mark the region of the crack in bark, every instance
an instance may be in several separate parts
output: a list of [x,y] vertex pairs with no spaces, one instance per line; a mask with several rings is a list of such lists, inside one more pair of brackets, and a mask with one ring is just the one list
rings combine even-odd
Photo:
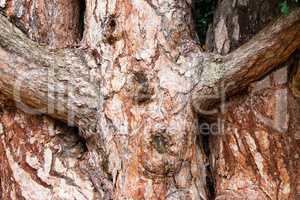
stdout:
[[[74,112],[74,123],[81,129],[85,139],[90,141],[90,151],[94,150],[95,155],[101,154],[103,160],[91,164],[95,171],[90,171],[91,178],[99,178],[93,181],[97,189],[102,190],[101,184],[108,186],[104,190],[110,196],[116,189],[116,198],[123,198],[122,195],[140,197],[146,195],[139,192],[150,186],[162,193],[155,197],[165,196],[168,190],[166,182],[161,181],[182,173],[185,178],[181,180],[178,176],[175,184],[188,190],[185,195],[190,198],[193,193],[195,183],[198,196],[206,196],[202,189],[209,186],[198,185],[206,182],[201,180],[201,172],[191,169],[193,164],[201,162],[196,160],[194,141],[196,119],[194,111],[190,106],[190,94],[192,98],[195,110],[199,112],[199,105],[205,106],[212,102],[200,100],[202,96],[212,93],[206,88],[217,88],[223,80],[226,88],[232,80],[236,84],[229,88],[229,93],[235,92],[242,81],[245,86],[270,71],[274,64],[278,64],[288,57],[294,50],[300,46],[300,9],[293,12],[287,17],[282,18],[248,43],[228,56],[206,55],[197,48],[188,31],[190,27],[185,25],[189,15],[187,2],[172,1],[167,5],[173,8],[165,11],[165,3],[156,7],[147,8],[148,14],[161,9],[168,14],[173,14],[169,20],[165,15],[159,25],[164,25],[164,30],[158,29],[155,25],[149,28],[159,39],[147,41],[147,31],[141,36],[135,34],[136,26],[134,19],[140,20],[137,27],[139,34],[142,27],[148,25],[147,16],[141,16],[139,9],[143,2],[136,5],[131,2],[127,9],[126,2],[121,2],[120,7],[108,11],[112,2],[106,1],[106,17],[115,12],[119,14],[117,19],[113,19],[106,21],[100,13],[96,13],[98,5],[93,7],[93,16],[98,24],[103,21],[107,22],[108,27],[91,27],[103,33],[108,29],[108,35],[90,35],[92,40],[108,39],[108,43],[94,44],[92,56],[87,52],[80,49],[52,51],[45,47],[40,46],[26,38],[20,31],[11,29],[12,25],[4,17],[0,15],[0,86],[7,98],[26,103],[34,107],[39,107],[47,105],[49,98],[49,87],[53,94],[50,99],[51,103],[62,105],[63,109],[56,108],[55,112],[44,111],[46,114],[68,122],[69,112]],[[156,85],[154,89],[162,91],[166,94],[175,91],[168,96],[169,102],[162,106],[165,110],[174,108],[173,104],[185,105],[175,114],[171,114],[166,111],[159,113],[164,118],[145,116],[124,93],[123,86],[128,82],[122,83],[116,78],[116,85],[123,84],[119,91],[111,90],[105,102],[100,102],[100,89],[109,89],[111,83],[107,80],[117,74],[115,64],[116,60],[121,58],[130,60],[125,63],[130,65],[117,70],[124,70],[118,72],[127,78],[134,71],[143,69],[146,75],[151,76],[151,80],[142,76],[137,81],[139,85],[136,94],[138,103],[146,103],[142,106],[155,110],[149,106],[156,107],[157,99],[150,103],[151,96],[150,83]],[[109,119],[111,124],[116,124],[116,134],[125,135],[130,143],[126,150],[121,149],[126,145],[123,140],[117,141],[115,145],[110,149],[110,141],[116,139],[111,133],[99,128],[101,120],[100,112],[105,112]],[[273,57],[267,58],[271,54],[279,50],[267,44],[274,40],[279,47],[285,46],[286,40],[281,38],[292,30],[296,30],[292,44],[286,43],[291,48],[282,48],[280,60]],[[171,80],[165,75],[165,86],[162,90],[161,83],[157,84],[157,70],[166,69],[165,65],[175,66],[176,80]],[[144,49],[137,44],[151,45],[159,40],[158,45],[167,52],[154,52],[155,62],[151,59],[151,66],[146,61]],[[34,71],[34,74],[26,78],[22,88],[22,99],[14,99],[14,85],[18,77],[29,71]],[[152,127],[161,124],[172,130],[165,133],[170,139],[170,144],[162,138],[155,136],[156,131],[152,132]],[[182,77],[192,83],[192,92],[180,92],[186,82]],[[130,132],[131,124],[140,123],[139,118],[143,118],[141,130]],[[117,41],[113,32],[120,27],[125,30],[126,40],[121,34]],[[97,69],[102,72],[97,75],[106,80],[105,85],[100,85],[99,77],[89,77]],[[71,83],[70,89],[74,91],[69,100],[65,94],[69,92],[64,86],[66,80]],[[196,62],[204,66],[203,71],[195,74],[196,68],[192,70]],[[175,131],[169,127],[172,119],[179,125]],[[109,158],[105,157],[108,149],[112,152],[113,147],[116,154]],[[109,173],[117,179],[113,186],[108,176]],[[53,76],[49,78],[44,73],[53,68]],[[178,66],[170,61],[178,61],[183,58],[183,64]],[[111,102],[112,108],[107,107],[101,108],[102,104]],[[114,165],[110,170],[108,166],[101,166],[105,162]],[[130,125],[118,124],[120,119],[126,121]],[[118,49],[117,43],[124,46],[125,50]],[[140,148],[139,144],[145,142],[145,149]],[[117,175],[107,171],[117,169]],[[185,103],[176,101],[181,98],[186,99]],[[263,66],[255,66],[253,64],[263,62]],[[142,167],[147,168],[145,172],[140,171]],[[129,195],[128,185],[133,191]],[[156,154],[152,147],[163,156]],[[122,14],[129,19],[121,19]],[[189,163],[184,168],[181,163]],[[153,173],[146,178],[145,173]],[[142,40],[139,43],[130,39]],[[99,171],[98,167],[106,168]],[[157,65],[162,60],[162,66]],[[131,61],[138,58],[138,62]],[[126,22],[132,27],[128,28]],[[137,56],[129,54],[142,54]],[[179,19],[174,19],[177,14]],[[169,46],[163,42],[170,43]],[[102,59],[103,54],[106,60]],[[120,22],[124,22],[121,27]],[[150,185],[149,180],[153,181]]]

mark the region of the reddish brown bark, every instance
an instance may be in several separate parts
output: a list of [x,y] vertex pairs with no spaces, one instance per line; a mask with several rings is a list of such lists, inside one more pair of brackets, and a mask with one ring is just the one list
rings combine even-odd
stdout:
[[[297,179],[299,176],[299,116],[299,96],[297,96],[298,86],[298,77],[297,73],[299,60],[299,55],[294,54],[290,60],[279,68],[259,81],[252,83],[248,90],[234,97],[229,99],[225,110],[218,118],[224,126],[220,127],[219,136],[211,136],[211,161],[214,177],[216,199],[299,199],[299,182]],[[213,30],[219,28],[217,24],[221,22],[224,16],[227,20],[223,25],[226,30],[222,35],[215,35],[214,43],[208,45],[218,47],[215,43],[223,41],[227,43],[227,52],[222,49],[215,49],[225,54],[236,48],[255,33],[262,26],[269,20],[269,17],[275,14],[272,9],[265,9],[262,11],[255,9],[248,9],[248,15],[242,12],[244,6],[251,8],[251,4],[255,4],[257,1],[248,1],[248,5],[240,5],[238,4],[230,9],[224,9],[231,5],[232,1],[220,1],[218,10],[214,20],[215,25]],[[264,12],[261,18],[253,18],[250,16],[257,16],[257,12]],[[273,1],[264,1],[264,6],[272,5]],[[258,68],[262,65],[259,63],[253,63]],[[249,27],[253,31],[248,31]],[[238,29],[239,34],[235,33]]]
[[5,108],[1,108],[0,127],[1,125],[0,148],[0,157],[1,161],[0,170],[0,198],[4,200],[15,199],[76,199],[93,199],[97,197],[92,183],[89,179],[88,174],[82,172],[80,167],[82,158],[85,158],[86,148],[84,141],[79,137],[74,128],[66,128],[66,126],[56,122],[45,116],[31,116],[6,105]]
[[80,15],[83,15],[83,4],[81,4],[82,0],[59,0],[55,1],[49,0],[30,0],[26,1],[22,0],[3,0],[4,4],[0,6],[3,11],[9,18],[12,21],[32,39],[41,43],[46,44],[53,48],[62,48],[77,45],[81,38],[83,26],[83,22]]
[[212,137],[213,143],[211,147],[214,160],[214,167],[216,186],[216,196],[220,199],[295,199],[299,198],[299,183],[296,177],[300,177],[298,168],[299,162],[299,108],[299,99],[292,94],[287,81],[287,67],[276,71],[261,81],[255,83],[247,93],[229,100],[226,112],[220,118],[225,124],[220,136]]
[[[77,129],[67,127],[67,125],[45,116],[36,116],[28,114],[16,108],[14,104],[1,98],[0,119],[0,199],[6,200],[25,199],[100,199],[99,194],[96,190],[90,177],[92,170],[91,166],[88,162],[90,157],[87,151],[86,142],[80,137]],[[59,48],[77,45],[81,38],[81,32],[79,16],[80,12],[79,1],[45,1],[41,0],[35,1],[13,1],[4,1],[6,5],[4,11],[7,16],[32,39],[48,45],[52,48]],[[1,59],[7,59],[8,57],[2,54]],[[16,60],[16,56],[12,59]]]
[[[69,120],[69,113],[74,113],[74,124],[80,128],[80,133],[86,141],[87,149],[81,168],[89,178],[98,195],[105,199],[186,199],[196,200],[209,198],[206,180],[207,174],[205,163],[205,156],[201,148],[196,143],[198,120],[196,110],[216,101],[207,102],[201,100],[202,95],[213,94],[212,90],[222,81],[233,81],[239,85],[243,80],[239,75],[247,76],[241,88],[237,87],[230,88],[232,93],[247,86],[249,83],[266,74],[278,64],[282,62],[299,47],[300,21],[299,9],[265,29],[249,43],[227,56],[203,53],[194,40],[194,34],[191,19],[191,2],[183,0],[141,1],[105,0],[86,0],[85,27],[81,49],[70,49],[55,51],[42,47],[31,41],[18,31],[7,28],[13,26],[0,15],[0,86],[6,98],[12,99],[19,103],[23,102],[35,108],[56,104],[61,105],[52,110],[44,110],[46,114],[65,121]],[[15,82],[28,71],[35,73],[25,79],[20,88],[21,96],[15,96]],[[55,188],[64,188],[63,192],[56,192],[53,188],[50,195],[59,197],[71,188],[57,184]],[[51,149],[46,151],[45,162],[53,158]],[[48,174],[42,173],[38,177],[49,178]],[[253,61],[264,64],[257,68]],[[12,170],[19,166],[10,162]],[[10,154],[9,148],[5,154],[8,159]],[[25,174],[21,174],[25,179],[32,180]],[[279,51],[280,59],[273,55]],[[48,166],[41,172],[50,171]],[[88,190],[85,194],[96,195]],[[24,190],[22,195],[29,199]],[[48,77],[47,71],[54,73]],[[66,81],[71,88],[65,87]],[[68,17],[73,15],[61,16]]]

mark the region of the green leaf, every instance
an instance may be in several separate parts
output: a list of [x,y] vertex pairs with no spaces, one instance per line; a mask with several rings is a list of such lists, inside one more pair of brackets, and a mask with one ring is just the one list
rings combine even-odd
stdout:
[[285,1],[281,3],[280,3],[279,7],[280,5],[280,10],[282,14],[287,15],[289,14],[289,7],[286,1]]

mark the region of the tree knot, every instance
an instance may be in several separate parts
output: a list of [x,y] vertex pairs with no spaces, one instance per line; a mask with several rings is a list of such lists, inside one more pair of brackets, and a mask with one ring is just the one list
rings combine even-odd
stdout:
[[138,104],[144,103],[149,101],[150,100],[152,95],[153,95],[153,88],[150,87],[148,79],[144,72],[140,71],[139,72],[135,72],[134,75],[135,88],[134,90],[133,101]]

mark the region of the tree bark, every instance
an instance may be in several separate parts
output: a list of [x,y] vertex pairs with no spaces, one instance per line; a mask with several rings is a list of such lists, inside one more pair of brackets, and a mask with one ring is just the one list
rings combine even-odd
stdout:
[[80,40],[82,36],[82,26],[80,16],[84,12],[82,2],[81,0],[67,0],[63,1],[59,0],[55,1],[45,0],[31,0],[27,1],[17,0],[2,0],[0,6],[0,10],[24,32],[32,39],[40,43],[47,44],[51,48],[61,48],[75,46]]
[[[216,199],[299,199],[299,193],[299,161],[298,157],[299,147],[299,96],[297,96],[297,71],[299,67],[299,53],[291,57],[285,64],[279,66],[273,65],[278,68],[260,80],[251,84],[247,91],[228,99],[226,107],[221,114],[217,117],[220,128],[216,135],[210,136],[210,145],[211,161],[214,180]],[[250,1],[233,4],[233,1],[220,1],[215,16],[213,25],[208,34],[213,34],[214,38],[207,41],[212,50],[225,54],[246,42],[263,26],[278,15],[272,7],[278,1],[261,1],[262,5],[256,1]],[[261,5],[260,9],[254,9],[252,5]],[[247,6],[247,13],[243,12]],[[224,30],[221,35],[219,29]]]
[[[1,29],[2,38],[1,45],[11,49],[15,47],[15,51],[8,54],[1,49],[1,68],[10,59],[10,65],[6,72],[1,71],[1,85],[14,85],[14,88],[9,87],[5,89],[1,86],[0,123],[0,199],[6,200],[25,199],[31,200],[36,199],[102,199],[103,190],[96,192],[93,178],[96,159],[91,152],[87,150],[87,142],[80,136],[80,132],[75,128],[71,128],[57,120],[44,116],[37,116],[33,115],[47,112],[59,119],[69,117],[69,123],[74,124],[76,114],[70,111],[70,104],[65,98],[66,94],[74,93],[76,86],[58,78],[57,72],[61,72],[71,79],[70,74],[77,74],[83,80],[87,72],[75,67],[75,61],[69,52],[70,61],[73,67],[71,71],[64,70],[57,63],[65,63],[65,57],[59,56],[65,52],[57,49],[68,46],[75,46],[80,39],[79,18],[78,14],[79,4],[74,1],[6,1],[1,1],[0,8],[9,18],[16,25],[32,39],[49,46],[49,48],[58,50],[50,50],[45,46],[39,48],[14,27],[6,21],[0,21],[5,29]],[[93,99],[94,92],[88,92],[82,100],[86,103],[88,108],[92,108],[93,104],[91,104],[89,99]],[[7,99],[3,98],[5,94],[10,94],[17,98],[22,96],[17,105]],[[37,91],[31,88],[43,87],[47,90],[39,90],[41,98],[32,98]],[[14,78],[5,79],[5,73],[9,72],[13,74]],[[30,54],[24,59],[20,55],[22,50]],[[18,42],[20,37],[24,39],[21,49]],[[78,81],[77,87],[84,89],[83,85]],[[64,99],[62,104],[56,104],[58,99]],[[42,78],[48,79],[48,83],[41,82]],[[89,109],[79,109],[82,114]],[[30,66],[35,61],[36,69]],[[27,105],[30,98],[32,107]],[[95,118],[94,111],[90,119]],[[81,60],[78,65],[85,65]],[[38,68],[43,73],[36,73]],[[102,178],[99,172],[97,177]],[[28,87],[30,91],[23,90]],[[89,124],[85,120],[84,124]]]
[[45,116],[32,116],[14,108],[10,107],[6,104],[4,108],[2,108],[0,122],[1,135],[0,142],[0,157],[1,161],[0,168],[0,186],[0,198],[4,200],[26,199],[30,200],[37,199],[100,199],[99,194],[95,192],[93,184],[89,177],[88,173],[81,168],[85,165],[84,160],[87,160],[87,151],[84,140],[78,134],[75,128],[66,128],[66,126]]
[[[40,46],[26,38],[19,30],[11,29],[11,25],[4,17],[0,16],[0,48],[0,87],[6,98],[37,108],[48,106],[40,111],[55,118],[74,123],[79,129],[86,142],[87,149],[85,161],[87,167],[83,169],[88,175],[98,193],[105,199],[208,199],[209,195],[207,191],[205,157],[202,147],[195,143],[198,132],[198,113],[215,99],[203,99],[202,95],[213,95],[212,89],[218,86],[220,82],[225,82],[226,86],[232,81],[237,84],[243,81],[238,75],[246,75],[242,87],[229,87],[229,93],[233,93],[269,72],[274,66],[282,62],[300,46],[300,9],[295,11],[271,25],[244,46],[227,56],[204,53],[194,40],[194,29],[192,25],[191,2],[182,0],[160,1],[130,1],[118,0],[114,1],[86,0],[85,25],[80,48],[55,51]],[[18,78],[29,71],[29,76],[21,79],[23,83],[18,85]],[[262,63],[260,68],[253,64]],[[274,57],[275,53],[279,54],[280,58]],[[63,17],[74,16],[74,13]],[[66,82],[69,88],[64,87]]]
[[[299,106],[299,101],[298,97],[294,96],[288,83],[288,67],[284,65],[284,68],[277,70],[259,82],[254,83],[247,93],[236,97],[229,100],[226,111],[218,117],[223,126],[218,136],[211,136],[211,154],[215,181],[216,199],[299,199],[299,183],[297,179],[299,172],[298,168],[299,164],[298,154],[299,150],[299,109],[295,109]],[[295,63],[291,66],[295,67]]]

